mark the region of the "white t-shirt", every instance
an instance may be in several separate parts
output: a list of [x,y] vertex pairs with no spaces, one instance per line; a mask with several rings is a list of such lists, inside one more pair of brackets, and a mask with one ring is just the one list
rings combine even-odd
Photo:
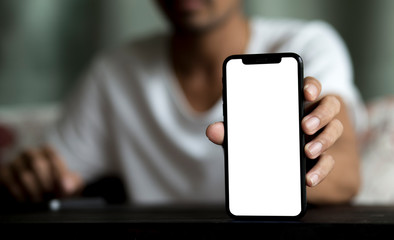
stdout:
[[[224,203],[225,190],[224,181],[224,160],[222,148],[210,142],[205,135],[206,127],[211,123],[223,120],[221,99],[208,112],[200,113],[193,111],[179,85],[169,62],[169,47],[168,36],[160,35],[138,41],[121,47],[96,59],[68,104],[62,119],[49,134],[49,142],[59,151],[70,169],[79,173],[87,181],[108,173],[118,173],[124,180],[131,202],[138,205],[220,204]],[[347,51],[341,39],[331,27],[322,22],[308,22],[293,20],[280,20],[252,19],[251,24],[251,37],[246,53],[285,52],[296,52],[304,59],[304,76],[314,76],[322,82],[323,94],[333,93],[340,95],[348,105],[357,129],[362,129],[365,115],[358,92],[353,83],[351,62]]]

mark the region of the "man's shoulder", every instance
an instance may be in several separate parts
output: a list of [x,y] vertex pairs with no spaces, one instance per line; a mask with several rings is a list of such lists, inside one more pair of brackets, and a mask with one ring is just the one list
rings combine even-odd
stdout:
[[268,18],[251,18],[251,24],[254,34],[255,47],[260,48],[261,42],[264,50],[271,51],[281,50],[286,49],[304,51],[308,45],[320,45],[331,44],[331,40],[340,38],[339,36],[332,26],[324,21],[318,20],[287,19]]
[[96,55],[93,62],[95,66],[99,65],[103,68],[108,70],[110,69],[114,70],[115,69],[132,69],[151,68],[157,65],[156,63],[160,62],[162,58],[166,53],[166,49],[167,35],[163,34],[156,34],[131,40],[108,49],[103,50]]
[[320,29],[327,30],[327,28],[332,29],[332,27],[327,22],[320,20],[308,20],[293,18],[274,18],[252,17],[251,22],[253,27],[264,31],[279,32],[283,31],[284,32],[294,32],[294,33],[305,30],[315,31]]

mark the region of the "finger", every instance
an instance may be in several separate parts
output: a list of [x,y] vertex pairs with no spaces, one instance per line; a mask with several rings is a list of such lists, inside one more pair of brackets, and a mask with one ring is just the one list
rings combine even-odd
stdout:
[[64,175],[66,175],[66,168],[62,161],[55,150],[50,146],[44,146],[42,149],[42,153],[44,154],[45,158],[47,161],[49,166],[55,189],[59,195],[61,195],[63,191],[63,183],[62,183]]
[[31,171],[29,171],[25,170],[19,173],[20,182],[21,182],[23,187],[32,201],[37,202],[42,200],[42,193],[41,189],[38,184],[34,175]]
[[12,163],[11,168],[15,178],[20,185],[25,195],[30,199],[34,201],[38,201],[41,199],[41,195],[42,191],[40,186],[32,171],[31,166],[31,162],[35,160],[32,159],[30,154],[33,150],[31,149],[24,152]]
[[18,183],[15,179],[9,166],[1,166],[0,171],[0,181],[15,199],[20,202],[23,202],[25,199],[23,192]]
[[24,154],[25,153],[21,153],[14,161],[11,162],[10,166],[11,172],[15,181],[20,188],[25,200],[26,201],[33,198],[32,197],[29,191],[26,186],[24,181],[22,180],[21,173],[28,171],[28,167],[26,165],[26,161],[23,156]]
[[327,125],[340,111],[341,104],[337,97],[331,95],[325,97],[321,99],[317,107],[309,114],[302,120],[302,127],[304,132],[309,135],[313,135],[314,134],[323,127]]
[[326,154],[322,154],[319,159],[315,165],[306,175],[306,180],[307,186],[312,187],[313,187],[319,184],[330,172],[333,168],[335,163],[334,158],[330,155]]
[[75,193],[78,189],[81,181],[79,177],[75,174],[69,172],[63,160],[59,154],[52,147],[47,145],[43,147],[43,152],[48,160],[53,177],[55,181],[58,193],[61,196],[69,196]]
[[36,150],[32,149],[27,152],[25,157],[26,157],[29,162],[30,167],[37,181],[44,192],[49,192],[54,189],[53,188],[53,180],[50,171],[50,167],[48,162],[45,158],[40,149]]
[[316,79],[312,77],[308,77],[304,78],[304,89],[303,87],[304,92],[304,96],[305,100],[311,102],[316,101],[320,94],[322,89],[321,83]]
[[216,144],[220,145],[223,143],[224,139],[224,126],[223,122],[217,122],[212,124],[211,124],[207,127],[206,131],[206,135],[210,141],[211,141]]
[[308,158],[312,159],[316,159],[319,155],[325,151],[335,143],[342,134],[343,132],[343,126],[341,122],[337,119],[334,119],[334,120],[330,122],[318,136],[313,140],[307,144],[305,146],[305,152]]

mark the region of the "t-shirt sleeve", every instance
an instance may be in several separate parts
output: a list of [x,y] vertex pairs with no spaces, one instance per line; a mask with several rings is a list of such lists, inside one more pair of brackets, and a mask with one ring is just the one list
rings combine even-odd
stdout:
[[353,81],[353,69],[350,56],[344,42],[338,34],[329,24],[319,21],[314,21],[303,27],[289,43],[301,50],[299,53],[302,57],[304,61],[304,75],[314,77],[320,81],[322,85],[322,95],[333,94],[338,95],[343,99],[346,104],[354,124],[357,132],[362,132],[366,125],[367,117],[364,105],[358,90]]
[[102,80],[105,76],[103,72],[103,68],[98,60],[90,68],[78,84],[77,87],[66,103],[59,121],[47,132],[47,142],[55,148],[62,157],[70,170],[79,173],[85,181],[91,181],[98,177],[113,171],[113,164],[110,163],[107,155],[105,137],[105,121],[103,117],[105,113],[105,107],[103,93],[104,89],[101,85]]

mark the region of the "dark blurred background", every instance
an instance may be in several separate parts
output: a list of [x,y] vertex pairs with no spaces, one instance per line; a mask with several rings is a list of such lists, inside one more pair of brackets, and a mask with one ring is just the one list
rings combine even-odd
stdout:
[[[17,106],[46,104],[61,101],[77,80],[79,76],[97,52],[138,37],[159,31],[167,31],[168,26],[156,7],[154,1],[137,0],[0,0],[0,108]],[[367,100],[394,93],[394,0],[373,0],[367,1],[345,0],[245,0],[244,4],[246,13],[251,16],[298,18],[310,20],[319,19],[329,22],[340,32],[350,50],[355,70],[355,79],[364,99]]]

